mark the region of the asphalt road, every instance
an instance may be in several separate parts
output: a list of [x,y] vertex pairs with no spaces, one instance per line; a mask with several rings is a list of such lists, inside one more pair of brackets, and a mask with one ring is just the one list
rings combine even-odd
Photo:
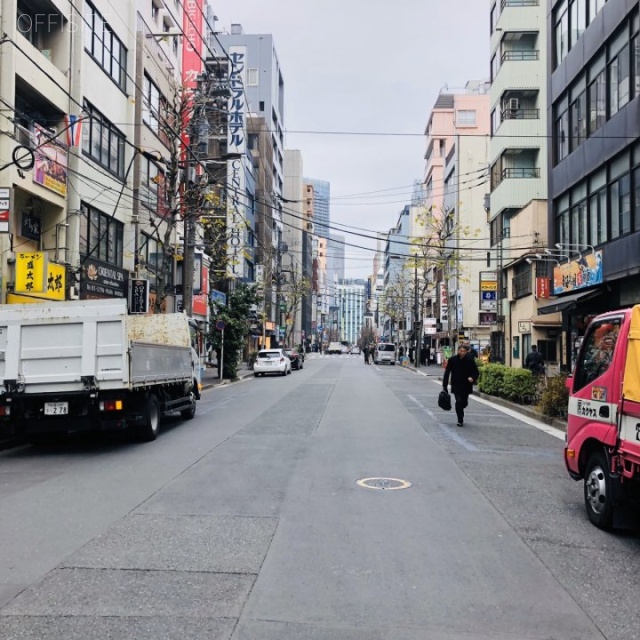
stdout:
[[398,367],[364,366],[362,356],[312,356],[292,376],[255,379],[206,391],[193,421],[171,420],[154,444],[132,444],[120,437],[74,441],[43,449],[24,447],[0,453],[0,637],[4,640],[131,640],[549,640],[640,639],[637,562],[640,538],[636,533],[604,533],[594,528],[585,517],[581,485],[568,479],[563,466],[561,433],[478,399],[471,399],[463,429],[455,427],[455,414],[438,410],[435,366],[426,377]]

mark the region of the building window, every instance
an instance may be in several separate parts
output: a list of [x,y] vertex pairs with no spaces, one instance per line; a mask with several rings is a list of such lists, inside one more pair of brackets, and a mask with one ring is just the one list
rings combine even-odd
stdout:
[[159,202],[160,185],[163,181],[163,177],[156,164],[149,159],[142,157],[140,160],[141,164],[139,194],[140,202],[154,212],[158,212]]
[[559,243],[564,244],[570,243],[569,218],[569,199],[568,194],[559,199],[557,207],[556,224],[556,237]]
[[625,22],[625,26],[619,34],[614,38],[609,46],[608,76],[609,88],[609,116],[612,116],[630,100],[630,70],[629,31],[629,25]]
[[513,294],[516,299],[532,294],[532,270],[531,265],[525,261],[517,264],[514,270],[515,273],[512,284],[513,290]]
[[257,68],[247,68],[246,73],[246,80],[247,86],[258,86],[259,77]]
[[[596,132],[606,121],[606,73],[604,68],[596,72],[592,70],[593,78],[589,87],[589,136]],[[603,61],[599,61],[597,67],[601,65]]]
[[630,220],[631,214],[631,191],[630,178],[629,174],[625,174],[613,182],[609,186],[609,195],[611,211],[611,237],[612,239],[630,232],[631,228]]
[[[162,245],[157,239],[146,233],[141,234],[140,258],[147,272],[147,276],[152,286],[158,286],[158,274],[162,271],[163,255]],[[171,267],[166,275],[165,286],[168,288],[173,286],[173,271]]]
[[537,347],[538,352],[543,356],[544,362],[548,363],[553,362],[557,362],[557,345],[555,340],[538,340]]
[[569,50],[569,14],[566,0],[562,0],[556,7],[554,18],[555,58],[555,66],[557,67],[566,56]]
[[490,68],[491,72],[491,82],[495,81],[499,71],[500,67],[500,61],[501,57],[498,52],[493,55],[491,62]]
[[143,101],[142,114],[143,122],[149,126],[153,132],[157,134],[159,129],[161,99],[159,89],[145,72],[143,83]]
[[457,110],[456,115],[456,122],[457,126],[476,126],[476,110]]
[[569,147],[569,152],[573,151],[587,138],[587,95],[583,79],[571,92],[572,99],[570,110],[570,119],[571,133]]
[[568,109],[567,98],[565,97],[556,108],[556,115],[554,124],[555,160],[556,165],[569,155],[569,113]]
[[606,1],[607,0],[589,0],[589,13],[588,17],[589,23],[594,19],[597,14],[603,7]]
[[84,8],[85,32],[85,49],[118,86],[124,93],[126,90],[126,80],[127,50],[100,13],[87,1]]
[[123,241],[124,227],[123,223],[85,203],[81,203],[80,228],[80,255],[83,260],[89,257],[121,267],[123,263]]
[[607,226],[606,189],[602,188],[597,192],[591,195],[589,201],[590,233],[589,245],[597,246],[607,241]]
[[84,111],[89,115],[90,119],[83,124],[82,131],[83,142],[82,147],[83,153],[121,179],[124,179],[124,154],[125,136],[98,111],[85,101]]

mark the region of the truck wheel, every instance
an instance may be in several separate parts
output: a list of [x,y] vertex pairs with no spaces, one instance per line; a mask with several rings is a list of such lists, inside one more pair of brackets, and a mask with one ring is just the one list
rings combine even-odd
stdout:
[[181,417],[185,420],[190,420],[194,418],[196,413],[196,397],[193,391],[190,394],[190,405],[188,408],[181,410]]
[[585,470],[584,483],[584,489],[585,505],[589,519],[596,527],[606,530],[611,528],[613,520],[613,484],[606,455],[601,451],[596,451],[589,459]]
[[139,433],[142,440],[147,442],[155,440],[158,434],[160,421],[160,406],[157,397],[153,394],[149,394],[146,400],[144,424],[142,425]]

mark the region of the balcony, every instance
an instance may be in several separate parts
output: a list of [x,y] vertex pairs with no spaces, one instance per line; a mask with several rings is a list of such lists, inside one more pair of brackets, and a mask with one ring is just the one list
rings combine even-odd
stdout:
[[501,58],[501,63],[510,62],[535,61],[539,60],[539,50],[509,50],[503,52]]
[[517,8],[522,7],[534,7],[539,5],[539,0],[502,0],[501,5],[501,10],[503,11],[507,8],[513,7]]
[[501,122],[508,120],[526,120],[530,119],[537,120],[540,118],[540,110],[536,108],[520,108],[514,109],[508,108],[501,111]]
[[540,169],[535,167],[522,167],[520,168],[506,168],[502,170],[501,178],[502,180],[509,179],[523,179],[540,178]]

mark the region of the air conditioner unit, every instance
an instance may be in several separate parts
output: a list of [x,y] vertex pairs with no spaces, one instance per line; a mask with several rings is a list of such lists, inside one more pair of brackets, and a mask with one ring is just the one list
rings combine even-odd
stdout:
[[508,101],[508,107],[509,111],[513,113],[518,111],[520,108],[520,102],[518,98],[510,98]]

